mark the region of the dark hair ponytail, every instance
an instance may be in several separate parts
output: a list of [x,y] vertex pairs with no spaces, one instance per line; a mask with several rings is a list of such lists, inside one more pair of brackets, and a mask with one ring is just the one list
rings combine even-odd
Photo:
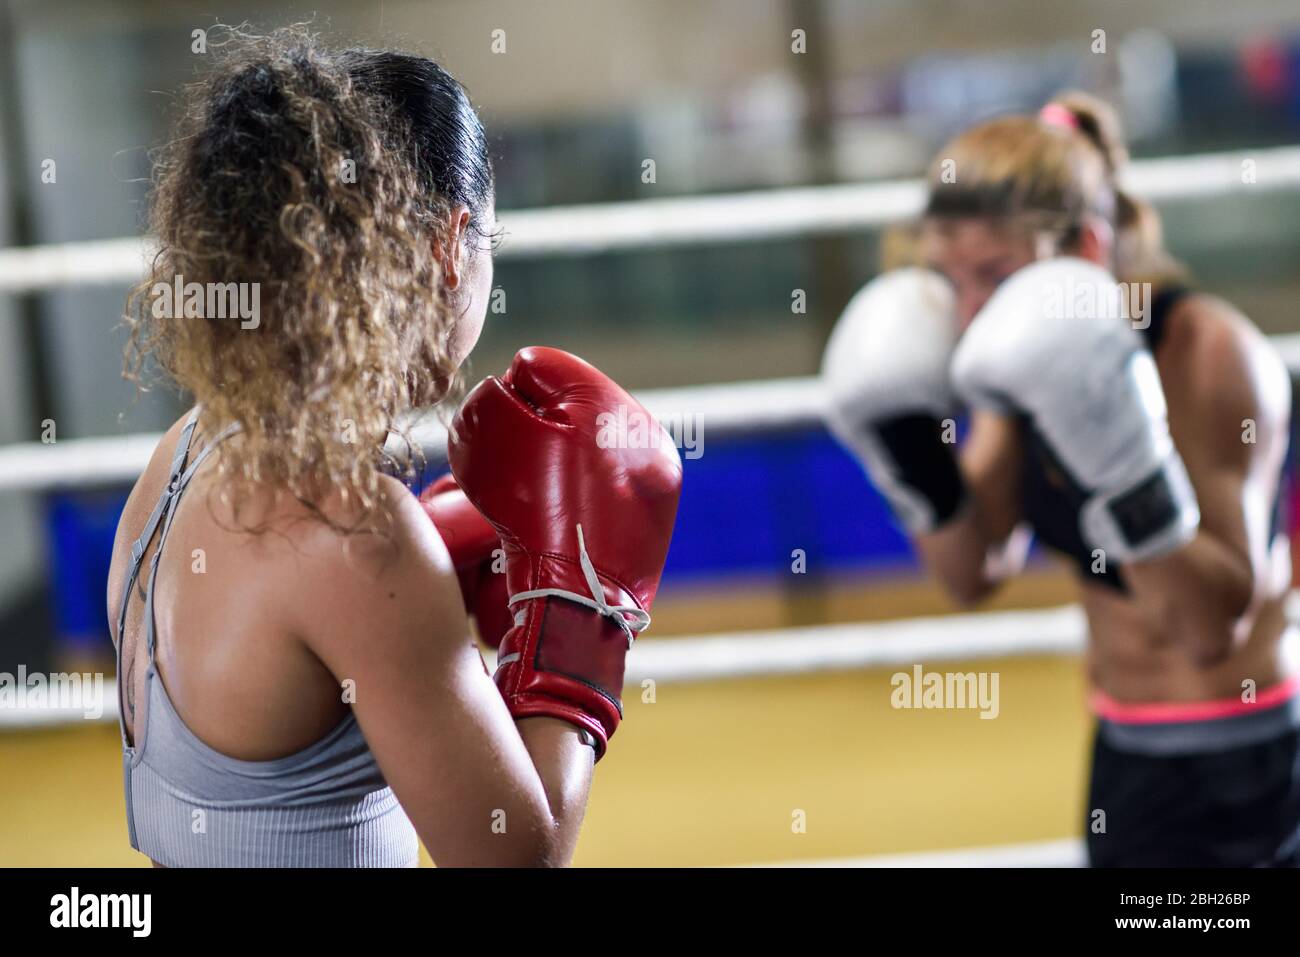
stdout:
[[393,114],[401,124],[405,151],[427,188],[453,205],[463,205],[471,211],[472,226],[479,227],[494,192],[494,177],[485,130],[462,85],[437,63],[423,57],[393,51],[347,50],[340,55],[356,86],[391,105]]
[[[491,172],[483,132],[459,84],[431,61],[401,54],[330,51],[302,27],[290,27],[260,37],[232,27],[225,42],[211,45],[211,67],[186,91],[176,134],[156,156],[151,226],[160,247],[128,303],[127,375],[137,379],[148,356],[201,405],[205,431],[237,422],[241,435],[223,446],[217,462],[233,499],[266,484],[310,503],[335,494],[367,516],[377,502],[383,443],[405,409],[434,404],[459,384],[448,341],[455,321],[434,253],[454,204],[463,203],[479,215],[491,198]],[[158,305],[180,276],[186,285],[256,289],[261,317],[251,328],[235,315],[197,317]]]

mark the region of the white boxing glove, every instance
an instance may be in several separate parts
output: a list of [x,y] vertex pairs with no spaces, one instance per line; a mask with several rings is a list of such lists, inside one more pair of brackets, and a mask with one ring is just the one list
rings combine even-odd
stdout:
[[968,327],[953,357],[953,385],[966,403],[1025,415],[1085,496],[1078,519],[1082,540],[1120,562],[1154,558],[1174,551],[1195,536],[1200,513],[1186,469],[1169,435],[1165,401],[1154,360],[1129,321],[1121,289],[1109,272],[1079,258],[1044,259],[1020,270],[1003,283]]
[[859,291],[849,303],[830,337],[822,362],[822,379],[828,398],[828,427],[856,458],[890,504],[899,521],[912,533],[931,531],[953,517],[964,501],[965,491],[952,443],[943,441],[944,419],[952,415],[957,401],[950,386],[948,369],[957,334],[952,287],[939,274],[911,267],[882,274]]

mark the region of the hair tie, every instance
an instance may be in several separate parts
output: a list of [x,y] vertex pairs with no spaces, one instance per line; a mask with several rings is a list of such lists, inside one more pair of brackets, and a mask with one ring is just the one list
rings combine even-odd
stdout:
[[1052,102],[1043,106],[1038,113],[1039,120],[1047,125],[1079,131],[1079,120],[1071,110],[1059,103]]

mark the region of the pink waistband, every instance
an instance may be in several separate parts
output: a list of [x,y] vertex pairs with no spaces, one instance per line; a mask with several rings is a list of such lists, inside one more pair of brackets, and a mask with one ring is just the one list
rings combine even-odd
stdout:
[[1174,723],[1223,719],[1280,705],[1300,692],[1300,675],[1295,675],[1260,692],[1253,702],[1246,702],[1237,697],[1191,702],[1122,703],[1097,690],[1093,690],[1089,696],[1089,706],[1098,717],[1121,723],[1134,724]]

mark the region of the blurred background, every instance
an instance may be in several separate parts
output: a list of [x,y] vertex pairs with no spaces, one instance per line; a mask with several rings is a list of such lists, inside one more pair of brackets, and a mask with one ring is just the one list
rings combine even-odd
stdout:
[[[1092,90],[1121,107],[1135,160],[1300,143],[1300,7],[1286,0],[1098,0],[1069,4],[1006,0],[402,0],[303,4],[116,0],[0,0],[0,247],[23,247],[139,236],[146,207],[150,147],[165,137],[174,93],[203,65],[193,32],[245,20],[258,29],[307,19],[339,45],[397,46],[435,57],[466,85],[490,133],[505,242],[495,276],[508,308],[492,317],[472,364],[475,377],[503,369],[518,347],[539,342],[580,353],[634,391],[812,375],[842,305],[877,270],[879,234],[873,230],[755,240],[738,230],[729,238],[659,248],[648,242],[615,252],[510,255],[510,211],[918,177],[942,141],[967,124],[1004,111],[1032,111],[1063,86]],[[1066,654],[1003,660],[1001,720],[889,709],[889,669],[664,684],[653,702],[630,700],[628,720],[598,777],[578,864],[731,864],[838,858],[1065,840],[1080,832],[1086,723],[1078,661]],[[685,496],[652,639],[948,613],[951,609],[914,573],[908,549],[856,468],[817,427],[708,440],[703,457],[688,461]],[[187,406],[165,391],[140,396],[120,377],[125,280],[0,295],[0,445],[39,441],[51,420],[61,441],[162,431]],[[103,599],[109,546],[129,483],[73,489],[14,488],[0,492],[0,671],[112,670]],[[125,841],[117,729],[108,723],[34,728],[0,722],[0,864],[139,864]],[[1232,300],[1269,333],[1300,332],[1295,308],[1300,260],[1300,191],[1246,190],[1160,202],[1172,251],[1191,266],[1200,285]],[[998,599],[1002,607],[1045,607],[1071,600],[1068,577],[1045,561]],[[807,570],[792,573],[792,550],[806,554]],[[806,311],[791,310],[793,291],[806,291]],[[803,31],[807,52],[792,51],[792,31]],[[791,828],[793,811],[806,811],[806,830]]]

